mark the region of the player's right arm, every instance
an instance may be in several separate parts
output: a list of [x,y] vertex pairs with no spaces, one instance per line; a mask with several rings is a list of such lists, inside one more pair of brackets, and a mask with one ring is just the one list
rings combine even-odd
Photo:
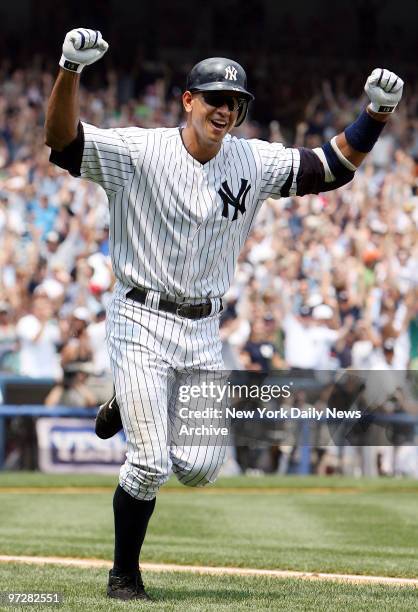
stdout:
[[80,78],[79,74],[73,73],[61,68],[48,101],[45,124],[45,136],[46,144],[54,150],[60,152],[72,142],[76,139],[79,121],[79,86]]
[[62,55],[60,61],[60,70],[48,103],[45,125],[46,144],[56,151],[61,151],[76,139],[79,125],[79,92],[80,74],[84,67],[93,63],[100,59],[108,49],[108,44],[102,37],[100,31],[82,28],[76,28],[67,33],[63,44]]
[[74,175],[94,181],[103,187],[109,196],[118,192],[132,175],[141,137],[135,132],[135,142],[131,145],[124,129],[101,129],[80,120],[79,99],[80,74],[84,66],[92,64],[102,57],[109,47],[99,31],[82,28],[77,28],[67,33],[64,41],[59,73],[48,103],[45,125],[46,144],[52,148],[50,161]]

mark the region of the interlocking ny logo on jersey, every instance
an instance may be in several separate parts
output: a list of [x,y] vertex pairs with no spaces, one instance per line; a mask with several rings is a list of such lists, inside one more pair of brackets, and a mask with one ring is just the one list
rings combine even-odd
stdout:
[[233,80],[236,81],[237,79],[237,70],[232,66],[230,65],[225,68],[225,78],[229,80]]
[[234,214],[231,220],[236,220],[240,211],[243,215],[246,211],[245,204],[246,197],[252,185],[248,185],[248,180],[241,178],[241,186],[239,192],[236,196],[232,193],[226,181],[223,182],[221,187],[218,191],[223,201],[223,207],[222,216],[228,219],[229,217],[229,205],[234,206]]

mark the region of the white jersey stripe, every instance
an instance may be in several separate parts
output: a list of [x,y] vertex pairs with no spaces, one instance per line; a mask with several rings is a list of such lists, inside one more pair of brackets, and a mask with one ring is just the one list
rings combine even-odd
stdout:
[[[176,128],[151,129],[129,128],[104,130],[83,123],[79,128],[77,139],[61,152],[52,152],[51,159],[72,173],[94,181],[106,190],[110,209],[110,253],[117,282],[107,310],[107,337],[117,398],[127,439],[127,458],[120,474],[120,485],[134,497],[146,500],[154,499],[159,487],[168,479],[171,466],[182,483],[197,486],[215,480],[224,458],[226,441],[220,437],[209,445],[195,434],[186,444],[178,443],[179,418],[178,386],[204,370],[220,371],[222,367],[222,347],[219,336],[219,314],[221,299],[231,283],[239,253],[253,225],[257,212],[265,198],[308,193],[311,188],[321,188],[323,173],[316,154],[304,149],[286,149],[282,144],[225,137],[217,155],[205,164],[201,164],[189,154],[183,143],[180,130]],[[212,315],[201,319],[191,320],[158,309],[159,301],[165,299],[202,301],[206,297],[212,298]],[[126,297],[132,287],[142,287],[148,290],[144,305]],[[304,172],[298,172],[302,158]]]
[[183,145],[180,131],[176,128],[152,129],[128,128],[104,130],[83,123],[85,143],[80,175],[102,184],[109,196],[111,219],[110,244],[113,267],[117,277],[124,285],[145,287],[175,298],[192,298],[221,297],[227,291],[233,276],[236,261],[262,201],[268,196],[280,197],[283,186],[293,171],[293,180],[289,188],[290,196],[296,193],[300,155],[298,149],[287,149],[278,143],[238,139],[228,135],[224,138],[220,152],[206,164],[201,164],[191,156]]

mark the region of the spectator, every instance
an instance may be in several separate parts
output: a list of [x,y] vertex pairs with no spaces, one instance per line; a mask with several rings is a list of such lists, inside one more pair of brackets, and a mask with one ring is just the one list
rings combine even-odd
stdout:
[[283,360],[281,359],[275,346],[271,341],[266,340],[267,329],[264,320],[254,322],[251,327],[250,337],[243,348],[241,356],[245,369],[264,372],[268,372],[272,369],[278,369],[284,366]]
[[[395,339],[394,364],[405,369],[416,355],[416,316],[409,313],[408,302],[417,291],[418,248],[416,240],[418,221],[417,175],[418,129],[416,118],[417,90],[411,84],[397,114],[352,183],[335,192],[269,202],[264,205],[239,260],[235,283],[231,290],[233,307],[227,309],[222,332],[229,363],[241,368],[250,359],[247,351],[250,331],[262,327],[265,338],[255,337],[279,350],[284,336],[284,358],[292,367],[336,367],[351,363],[353,367],[368,367],[387,336]],[[44,294],[54,317],[61,317],[60,324],[64,334],[62,352],[64,363],[70,363],[80,351],[93,361],[97,373],[106,359],[99,347],[104,331],[103,313],[112,279],[108,260],[109,214],[104,192],[90,183],[76,181],[48,163],[48,152],[42,141],[43,105],[51,85],[51,75],[37,66],[7,74],[7,66],[0,90],[0,299],[10,304],[10,315],[0,314],[13,327],[13,311],[21,328],[27,323],[34,295]],[[364,102],[349,97],[351,75],[342,73],[339,66],[338,77],[321,82],[320,76],[308,82],[303,107],[293,104],[295,87],[288,75],[282,75],[280,91],[271,86],[269,111],[271,115],[266,125],[248,122],[238,133],[248,137],[269,133],[271,139],[301,146],[315,146],[315,142],[333,136],[350,120]],[[182,122],[176,91],[155,72],[138,84],[127,74],[130,94],[122,99],[116,73],[108,72],[108,86],[99,90],[92,87],[82,98],[82,118],[111,128],[128,125],[154,126],[169,119],[171,126]],[[28,346],[39,356],[39,340],[31,340],[27,329],[21,338],[22,371],[55,371],[56,348],[50,342],[49,365],[35,359],[36,367],[25,365]],[[87,309],[89,319],[82,322],[86,338],[69,335],[67,318],[79,305]],[[332,319],[313,317],[314,308],[321,306],[332,308]],[[59,326],[52,320],[43,327],[59,333]],[[351,329],[333,341],[339,326]],[[265,324],[270,315],[274,323]]]
[[75,309],[70,318],[67,336],[61,349],[61,363],[65,371],[69,364],[76,362],[91,362],[93,356],[89,336],[87,330],[91,317],[90,313],[86,307],[80,306]]
[[62,374],[57,347],[61,340],[58,325],[52,319],[52,310],[50,302],[46,296],[38,295],[33,300],[32,313],[25,315],[18,320],[16,330],[20,345],[20,373],[29,377],[38,378],[42,377],[59,379]]
[[97,400],[95,396],[88,387],[86,383],[91,370],[85,363],[73,362],[64,368],[63,380],[52,388],[45,400],[45,405],[49,407],[58,405],[74,407],[90,407],[97,406]]
[[15,325],[12,318],[11,306],[6,302],[0,302],[0,368],[3,370],[16,371],[18,367],[16,360],[16,352],[18,348],[18,342]]

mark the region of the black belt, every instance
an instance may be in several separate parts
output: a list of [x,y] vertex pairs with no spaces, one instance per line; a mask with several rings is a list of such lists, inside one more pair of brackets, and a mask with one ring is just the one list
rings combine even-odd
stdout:
[[[171,300],[159,299],[158,310],[178,315],[180,317],[192,319],[198,319],[208,317],[212,312],[212,304],[210,300],[204,303],[196,304],[185,302],[180,304]],[[134,300],[142,304],[145,303],[148,291],[138,288],[132,288],[126,295],[126,297]],[[220,310],[222,310],[222,299],[220,305]]]

